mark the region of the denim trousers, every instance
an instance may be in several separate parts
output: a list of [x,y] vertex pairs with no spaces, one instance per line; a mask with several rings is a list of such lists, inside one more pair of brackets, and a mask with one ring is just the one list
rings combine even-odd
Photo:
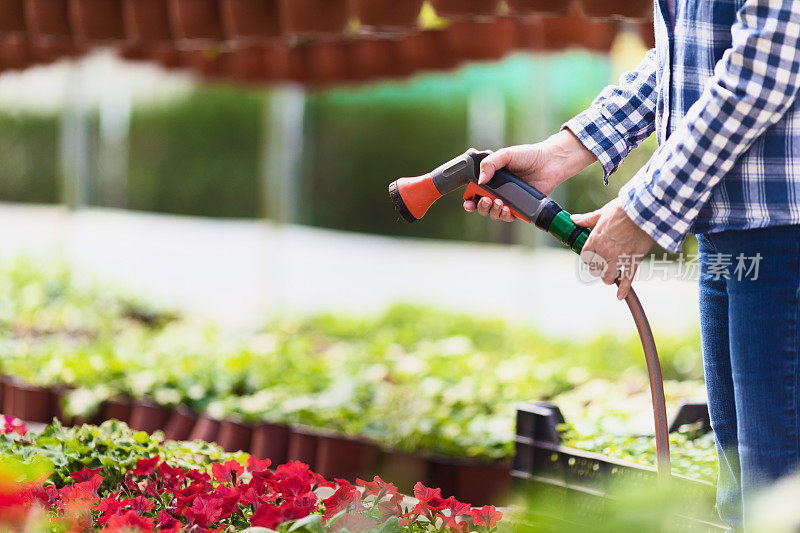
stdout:
[[798,321],[800,313],[800,226],[784,226],[761,229],[712,233],[698,236],[700,273],[699,294],[702,347],[711,421],[715,436],[720,465],[717,493],[717,505],[721,519],[736,529],[749,529],[748,504],[758,490],[797,468],[800,457],[800,350]]

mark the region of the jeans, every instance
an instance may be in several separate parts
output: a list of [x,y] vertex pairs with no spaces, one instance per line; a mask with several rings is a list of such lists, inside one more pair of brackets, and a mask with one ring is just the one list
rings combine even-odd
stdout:
[[800,280],[800,226],[783,226],[756,230],[728,231],[698,236],[700,256],[700,281],[699,292],[702,347],[711,421],[715,436],[720,465],[717,493],[717,506],[722,519],[734,528],[748,527],[748,504],[757,490],[795,469],[800,458],[800,361],[798,336]]

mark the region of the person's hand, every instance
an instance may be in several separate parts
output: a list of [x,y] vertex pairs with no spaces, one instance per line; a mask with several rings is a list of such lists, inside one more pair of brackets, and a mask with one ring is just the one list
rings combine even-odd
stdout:
[[597,262],[597,255],[605,262],[606,266],[601,277],[604,283],[611,285],[619,278],[620,282],[617,292],[617,298],[622,301],[627,295],[639,264],[655,243],[653,239],[633,222],[623,209],[620,199],[616,198],[601,208],[590,213],[572,215],[572,221],[577,225],[593,229],[583,248],[581,258],[586,262]]
[[[597,160],[593,153],[586,148],[569,130],[563,130],[543,142],[536,144],[515,146],[501,149],[482,159],[478,184],[484,184],[490,181],[496,170],[506,167],[510,171],[544,194],[549,195],[560,183],[573,176]],[[493,219],[509,222],[515,220],[508,207],[498,200],[493,203],[490,199],[484,198],[479,202],[468,200],[464,202],[464,209],[469,212],[477,211],[481,216],[489,216]]]

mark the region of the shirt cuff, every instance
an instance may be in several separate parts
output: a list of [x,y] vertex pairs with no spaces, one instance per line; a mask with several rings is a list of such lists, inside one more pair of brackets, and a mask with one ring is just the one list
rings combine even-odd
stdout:
[[604,116],[598,107],[593,106],[573,118],[563,125],[561,129],[569,129],[597,158],[604,170],[604,183],[608,185],[609,177],[618,167],[630,151],[628,144],[623,136],[615,127],[613,123]]
[[619,195],[623,209],[633,222],[654,239],[656,243],[671,253],[679,253],[683,242],[690,230],[690,224],[677,216],[665,203],[662,199],[656,198],[649,189],[643,174],[648,170],[646,165],[638,174],[621,188]]

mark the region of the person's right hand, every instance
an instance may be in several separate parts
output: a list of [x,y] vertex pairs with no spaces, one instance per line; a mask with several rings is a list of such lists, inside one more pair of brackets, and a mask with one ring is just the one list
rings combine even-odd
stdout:
[[[540,143],[508,147],[499,150],[484,158],[480,166],[479,184],[484,184],[490,181],[495,172],[504,167],[544,194],[549,195],[561,183],[579,172],[597,160],[593,153],[586,148],[569,130],[563,130]],[[477,203],[472,200],[465,200],[464,209],[469,212],[477,211],[481,216],[489,216],[493,219],[509,222],[515,220],[509,209],[501,200],[492,201],[488,198],[483,198]]]

